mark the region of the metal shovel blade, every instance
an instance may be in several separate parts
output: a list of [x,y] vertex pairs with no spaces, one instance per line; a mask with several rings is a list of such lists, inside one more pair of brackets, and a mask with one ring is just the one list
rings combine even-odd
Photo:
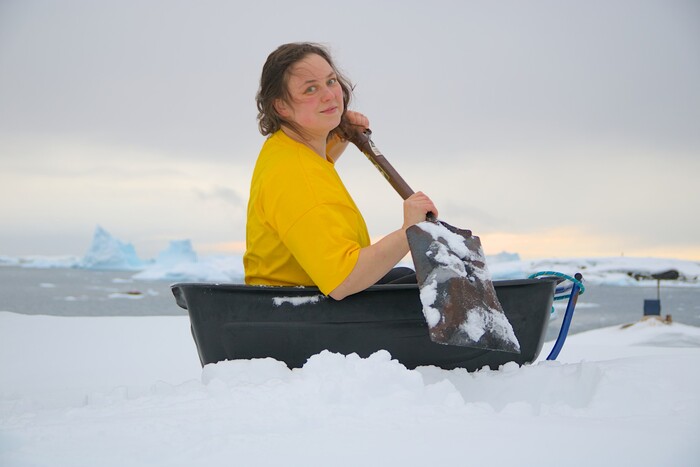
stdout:
[[423,310],[430,332],[431,340],[437,343],[510,352],[520,354],[520,345],[497,297],[485,260],[479,237],[472,235],[471,231],[458,229],[442,221],[426,221],[407,228],[408,240],[415,267]]

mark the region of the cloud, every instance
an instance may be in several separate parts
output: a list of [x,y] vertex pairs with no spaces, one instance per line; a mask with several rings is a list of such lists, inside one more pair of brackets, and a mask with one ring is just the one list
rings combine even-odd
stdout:
[[207,190],[196,188],[192,189],[198,197],[203,200],[220,200],[235,207],[244,207],[244,199],[238,194],[236,190],[223,186],[216,186]]

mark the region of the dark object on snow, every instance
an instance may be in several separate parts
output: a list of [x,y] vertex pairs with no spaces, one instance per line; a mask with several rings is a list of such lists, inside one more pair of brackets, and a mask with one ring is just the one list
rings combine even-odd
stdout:
[[417,284],[398,284],[376,285],[340,301],[328,300],[316,287],[281,287],[187,283],[172,285],[172,291],[179,306],[188,310],[193,335],[202,365],[227,360],[270,357],[285,362],[291,369],[300,367],[313,355],[325,350],[345,354],[356,353],[364,358],[383,348],[409,369],[428,364],[448,369],[461,368],[473,371],[489,365],[493,370],[508,362],[531,363],[540,353],[549,320],[556,281],[547,279],[525,279],[494,282],[496,292],[521,346],[521,354],[438,344],[430,340]]
[[[407,228],[407,235],[418,282],[421,292],[420,297],[431,340],[436,343],[518,353],[520,349],[517,337],[497,298],[489,273],[479,237],[472,235],[472,231],[457,228],[436,219],[433,213],[428,213],[426,221]],[[358,147],[384,176],[404,200],[415,193],[373,143],[370,137],[372,132],[368,129],[363,132],[357,131],[349,137],[350,141]]]
[[660,316],[661,312],[661,305],[659,299],[644,299],[644,303],[643,312],[644,316]]
[[677,270],[672,269],[665,271],[651,274],[651,278],[657,280],[657,299],[645,299],[643,311],[644,316],[661,316],[660,288],[660,280],[676,280],[681,276]]
[[651,278],[658,280],[676,280],[680,277],[679,271],[672,269],[667,271],[651,274]]

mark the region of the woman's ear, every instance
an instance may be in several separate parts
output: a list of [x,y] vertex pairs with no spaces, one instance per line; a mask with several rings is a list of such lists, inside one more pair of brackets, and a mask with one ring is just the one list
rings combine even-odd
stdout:
[[285,101],[281,99],[275,99],[274,104],[274,108],[280,117],[285,118],[289,118],[291,114],[290,108],[289,107]]

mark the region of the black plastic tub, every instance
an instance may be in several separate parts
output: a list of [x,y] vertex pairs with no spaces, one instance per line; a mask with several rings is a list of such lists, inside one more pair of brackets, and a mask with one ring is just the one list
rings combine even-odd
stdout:
[[535,361],[541,350],[549,319],[556,282],[547,278],[500,281],[494,281],[497,295],[521,345],[521,354],[436,344],[431,341],[423,314],[417,285],[378,285],[339,301],[324,297],[315,287],[267,287],[230,284],[179,283],[171,287],[178,305],[188,311],[193,335],[202,365],[227,360],[271,357],[284,362],[291,368],[302,367],[309,357],[324,350],[345,354],[356,353],[364,358],[383,348],[409,369],[425,365],[433,365],[447,369],[462,368],[472,371],[488,366],[494,369],[508,362],[523,364]]

